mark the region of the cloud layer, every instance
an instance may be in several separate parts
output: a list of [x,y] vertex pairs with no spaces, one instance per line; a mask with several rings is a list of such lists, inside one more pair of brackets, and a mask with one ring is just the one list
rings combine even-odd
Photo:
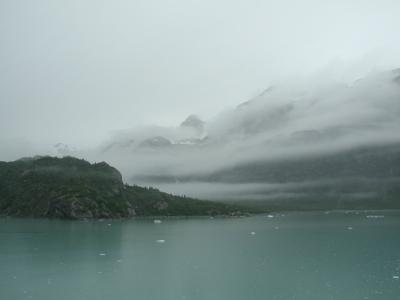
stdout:
[[198,127],[194,126],[162,127],[148,127],[125,131],[115,135],[112,140],[104,144],[97,152],[92,154],[95,159],[105,159],[122,170],[127,181],[175,181],[201,177],[207,179],[207,175],[241,165],[262,161],[283,161],[288,159],[343,152],[362,146],[377,146],[400,142],[400,121],[398,117],[400,113],[400,70],[392,71],[371,73],[352,82],[343,82],[333,81],[328,78],[312,77],[271,87],[252,99],[220,114]]

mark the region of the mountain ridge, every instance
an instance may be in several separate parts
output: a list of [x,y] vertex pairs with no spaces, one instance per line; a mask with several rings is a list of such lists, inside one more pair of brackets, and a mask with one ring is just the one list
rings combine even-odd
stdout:
[[45,156],[46,157],[26,158],[11,162],[0,162],[0,215],[6,216],[29,217],[40,217],[72,219],[121,218],[129,218],[137,216],[179,216],[202,215],[235,215],[240,214],[237,207],[224,204],[198,200],[182,196],[175,196],[161,192],[156,189],[124,184],[121,174],[118,170],[104,162],[92,164],[84,160],[71,157],[60,158]]

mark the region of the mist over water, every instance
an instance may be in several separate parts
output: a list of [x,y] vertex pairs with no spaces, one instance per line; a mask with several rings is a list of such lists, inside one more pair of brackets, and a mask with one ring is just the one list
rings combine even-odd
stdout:
[[0,300],[110,300],[393,300],[400,299],[400,0],[301,0],[118,0],[108,1],[0,0]]
[[[271,87],[249,100],[204,121],[193,115],[176,127],[166,127],[154,126],[122,131],[94,151],[82,155],[95,160],[106,160],[121,170],[127,182],[158,186],[170,192],[212,199],[251,197],[258,198],[277,184],[281,186],[275,191],[289,195],[296,192],[295,186],[302,186],[322,180],[333,182],[341,178],[358,179],[379,178],[380,172],[396,182],[398,176],[396,167],[387,163],[379,168],[387,170],[354,170],[353,162],[341,162],[351,154],[357,156],[356,160],[371,164],[374,159],[378,159],[375,154],[395,158],[398,152],[400,123],[398,116],[400,112],[400,70],[372,72],[351,81],[341,81],[320,73],[310,78],[304,78]],[[349,173],[334,170],[329,164],[342,165],[343,169],[350,169]],[[319,160],[321,164],[314,167],[308,167]],[[288,170],[284,175],[282,169]],[[269,171],[275,175],[265,174]],[[369,151],[368,155],[362,152]]]
[[[302,186],[322,180],[321,185],[343,178],[356,183],[381,178],[395,180],[399,175],[396,167],[399,124],[399,56],[400,46],[398,36],[400,3],[390,0],[366,2],[341,0],[326,4],[316,0],[294,1],[201,1],[131,1],[119,0],[108,3],[70,1],[56,4],[49,0],[41,0],[36,4],[5,0],[0,5],[2,47],[0,51],[0,160],[13,160],[26,156],[44,155],[75,156],[92,161],[106,161],[120,170],[126,182],[161,187],[180,193],[221,198],[229,185],[256,197],[270,197],[270,185],[281,184],[278,194],[291,196],[294,190],[291,186]],[[247,188],[252,184],[263,193],[255,194]],[[341,173],[332,166],[341,166],[347,173]],[[365,170],[360,170],[360,163],[370,166]],[[229,193],[234,199],[243,193]],[[350,192],[343,185],[339,192]],[[388,186],[378,188],[386,193]],[[364,191],[352,190],[357,195]]]

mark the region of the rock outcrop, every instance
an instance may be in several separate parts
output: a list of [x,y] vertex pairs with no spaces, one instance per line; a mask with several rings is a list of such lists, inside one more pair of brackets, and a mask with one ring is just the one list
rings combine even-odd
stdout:
[[70,157],[59,158],[51,157],[37,157],[32,159],[27,158],[12,162],[0,162],[0,215],[26,217],[42,217],[76,219],[109,218],[129,218],[138,215],[196,215],[219,214],[230,214],[234,209],[224,204],[198,200],[166,194],[156,189],[125,185],[119,171],[104,162],[92,164],[86,161]]

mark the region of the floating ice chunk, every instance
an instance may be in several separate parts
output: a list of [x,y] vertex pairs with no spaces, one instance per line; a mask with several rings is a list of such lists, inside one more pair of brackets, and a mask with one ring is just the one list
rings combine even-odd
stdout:
[[122,261],[122,259],[115,260],[119,263],[123,262]]
[[270,215],[267,215],[268,218],[274,218],[274,215],[268,214]]
[[367,215],[366,218],[383,218],[386,216],[382,215]]
[[102,256],[106,256],[106,253],[100,253],[97,255]]
[[153,221],[155,224],[159,224],[163,222],[162,221],[158,219],[156,219]]
[[257,234],[253,231],[249,233],[252,235],[256,235]]
[[155,242],[159,243],[165,243],[165,240],[164,239],[160,239]]
[[108,223],[107,226],[112,226],[112,224],[110,223]]
[[350,226],[346,228],[349,230],[353,230],[353,227]]
[[400,277],[398,275],[394,275],[393,278],[394,279],[399,279]]

